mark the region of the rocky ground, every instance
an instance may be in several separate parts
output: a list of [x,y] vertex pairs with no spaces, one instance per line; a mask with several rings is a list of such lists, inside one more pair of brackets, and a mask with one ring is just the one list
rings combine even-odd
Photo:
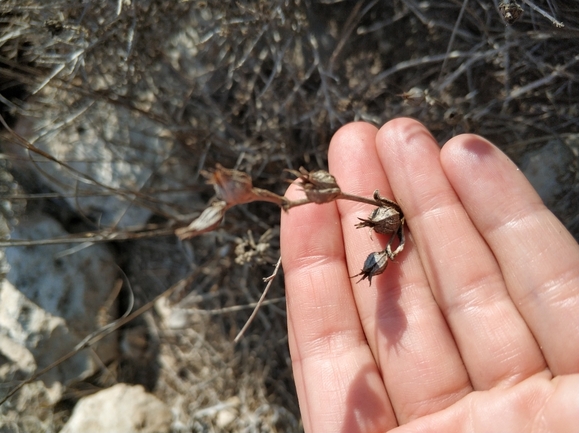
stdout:
[[536,187],[542,198],[578,239],[579,235],[577,162],[579,151],[579,10],[573,2],[539,0],[521,2],[523,13],[518,19],[497,1],[354,1],[250,0],[230,2],[151,0],[142,1],[6,0],[0,4],[0,103],[3,125],[0,137],[0,394],[0,432],[131,432],[300,432],[301,427],[288,350],[282,273],[274,281],[265,304],[239,344],[232,341],[251,313],[279,256],[279,210],[271,204],[258,203],[234,207],[218,230],[181,242],[172,233],[199,215],[214,192],[200,173],[218,163],[250,173],[255,185],[283,194],[288,177],[283,168],[326,168],[326,150],[332,133],[348,121],[365,120],[379,125],[396,116],[413,116],[428,125],[441,144],[458,133],[473,132],[488,137],[508,153]]

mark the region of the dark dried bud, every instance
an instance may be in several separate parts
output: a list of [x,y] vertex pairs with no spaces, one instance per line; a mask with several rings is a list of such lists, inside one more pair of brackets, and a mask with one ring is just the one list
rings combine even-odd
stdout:
[[362,278],[356,282],[358,283],[367,278],[369,280],[369,284],[371,284],[371,279],[375,276],[383,273],[387,267],[389,257],[386,251],[372,252],[366,259],[364,263],[362,271],[353,277],[362,276]]
[[356,224],[356,228],[369,227],[379,234],[388,234],[396,232],[400,226],[401,222],[401,214],[393,207],[387,206],[389,207],[381,207],[377,208],[373,211],[368,219],[359,218],[361,223]]
[[209,207],[204,210],[199,217],[194,220],[189,226],[177,229],[174,233],[182,240],[192,238],[206,232],[212,231],[219,226],[224,216],[227,207],[227,203],[223,201],[216,201]]
[[302,187],[309,201],[319,204],[331,202],[341,195],[341,190],[336,181],[335,177],[328,172],[323,170],[319,170],[310,172],[301,167],[299,171],[291,170],[287,170],[299,178],[301,187]]
[[520,17],[523,13],[523,9],[513,0],[503,0],[499,5],[499,10],[504,19],[506,23],[510,25],[516,22]]
[[463,118],[463,117],[456,108],[452,107],[445,111],[444,115],[444,119],[447,123],[448,125],[453,126],[457,125]]

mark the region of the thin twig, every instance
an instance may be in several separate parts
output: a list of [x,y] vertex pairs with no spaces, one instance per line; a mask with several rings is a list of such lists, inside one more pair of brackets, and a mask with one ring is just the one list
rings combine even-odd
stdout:
[[369,204],[373,206],[378,206],[378,207],[382,205],[379,201],[372,199],[351,194],[342,192],[337,198],[337,199],[341,199],[359,202]]
[[[334,66],[338,58],[344,47],[347,43],[352,32],[361,18],[363,14],[359,14],[361,8],[364,2],[363,0],[359,0],[350,12],[347,20],[343,27],[343,31],[339,40],[329,60],[328,65],[327,71],[331,74],[334,68]],[[375,4],[376,0],[372,3]],[[366,7],[366,12],[368,9]]]
[[[340,195],[335,198],[335,200],[339,200],[339,199],[359,202],[367,204],[374,206],[381,206],[381,203],[373,199],[355,195],[347,193],[341,192]],[[296,207],[312,203],[308,198],[303,198],[301,199],[288,201],[284,207],[283,206],[284,210],[288,210]]]
[[566,70],[571,66],[579,62],[579,55],[576,55],[568,62],[564,65],[558,67],[549,74],[522,87],[512,90],[511,92],[505,100],[506,103],[525,94],[537,88],[548,84],[557,78],[563,76]]
[[446,56],[441,66],[441,67],[438,79],[440,80],[443,74],[445,69],[448,62],[448,56],[451,51],[456,35],[458,29],[467,6],[468,0],[464,0],[457,19],[456,21],[448,43],[446,52]]
[[267,283],[265,288],[252,313],[241,330],[239,332],[235,338],[233,343],[238,343],[255,318],[261,306],[262,306],[266,296],[274,280],[278,273],[279,269],[281,265],[281,256],[280,256],[273,272],[270,276],[264,279]]
[[534,10],[539,13],[552,22],[552,24],[559,28],[563,28],[564,27],[564,23],[557,20],[552,16],[543,10],[541,9],[532,2],[529,0],[523,0],[523,2],[527,4]]
[[0,240],[0,248],[13,247],[65,244],[106,242],[124,240],[131,240],[173,235],[174,228],[165,227],[148,229],[146,227],[135,230],[127,229],[120,231],[105,230],[90,232],[78,233],[66,236],[60,237],[32,240],[24,239],[18,239]]
[[[207,315],[212,316],[241,311],[247,309],[251,308],[255,308],[261,301],[240,305],[236,305],[228,307],[218,308],[209,310],[197,309],[192,310],[198,314],[203,315]],[[280,302],[285,302],[286,297],[280,297],[269,300],[263,300],[260,305],[262,306],[279,303]]]

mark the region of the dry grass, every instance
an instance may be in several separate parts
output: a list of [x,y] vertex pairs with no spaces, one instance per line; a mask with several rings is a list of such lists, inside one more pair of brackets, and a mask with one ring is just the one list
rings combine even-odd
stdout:
[[[269,204],[251,204],[231,211],[221,229],[181,245],[170,235],[172,223],[184,224],[211,195],[211,189],[202,185],[200,170],[218,163],[251,173],[256,185],[283,194],[282,168],[325,168],[327,147],[332,133],[347,121],[366,120],[378,125],[395,116],[410,115],[424,122],[441,142],[464,131],[485,135],[518,161],[529,151],[557,139],[577,153],[579,126],[579,6],[573,2],[554,0],[524,2],[524,14],[513,26],[505,26],[495,2],[478,0],[422,2],[413,0],[361,1],[240,0],[234,4],[223,2],[153,0],[146,2],[5,0],[0,6],[0,99],[8,122],[33,120],[39,129],[34,137],[54,135],[89,124],[111,150],[130,151],[131,163],[151,166],[151,182],[135,187],[107,185],[90,177],[76,161],[59,154],[52,163],[63,171],[73,169],[96,196],[120,195],[153,212],[147,227],[112,229],[128,240],[114,244],[140,307],[204,263],[212,262],[192,283],[123,329],[123,356],[102,375],[70,389],[64,402],[47,418],[38,421],[38,430],[57,429],[80,394],[120,381],[143,383],[174,408],[178,416],[174,431],[299,431],[299,413],[294,393],[286,336],[282,277],[275,282],[269,297],[278,300],[264,307],[240,345],[230,343],[252,310],[229,308],[256,302],[280,251],[275,235],[265,253],[252,263],[235,264],[235,247],[251,231],[254,239],[279,226],[279,211]],[[42,209],[60,219],[71,232],[104,230],[93,215],[63,197],[78,194],[78,189],[55,186],[41,176],[38,166],[11,172],[20,186],[6,178],[4,212],[9,220],[24,214],[23,206]],[[108,136],[106,110],[124,110],[135,123],[142,122],[171,150],[147,160],[137,140],[114,141]],[[556,213],[578,237],[576,160],[570,168]],[[24,145],[5,132],[2,139],[9,164],[18,168],[23,154],[12,149]],[[428,102],[408,104],[401,95],[416,86],[428,91]],[[530,2],[565,23],[561,29],[529,6]],[[219,413],[237,415],[226,427],[218,423]],[[179,195],[182,191],[200,193],[195,203]],[[181,172],[168,186],[158,179]]]

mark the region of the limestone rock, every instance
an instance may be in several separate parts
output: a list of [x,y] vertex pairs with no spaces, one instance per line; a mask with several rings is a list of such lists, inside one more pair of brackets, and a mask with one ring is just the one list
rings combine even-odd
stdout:
[[[100,102],[88,102],[74,113],[75,122],[68,125],[62,125],[56,120],[63,114],[58,111],[47,111],[43,120],[21,119],[16,129],[39,149],[66,163],[70,168],[51,161],[40,155],[24,153],[20,147],[11,147],[8,152],[18,154],[21,160],[15,168],[23,172],[30,172],[41,176],[41,181],[65,197],[71,207],[104,227],[121,228],[144,225],[153,213],[178,217],[180,213],[172,208],[175,203],[188,204],[196,195],[189,191],[183,191],[182,185],[190,182],[191,170],[181,163],[174,139],[168,129],[133,110]],[[46,98],[59,100],[63,107],[67,107],[66,94],[56,89],[45,89]]]
[[169,432],[171,424],[172,416],[170,409],[161,401],[151,394],[147,393],[141,385],[133,386],[125,384],[117,384],[117,385],[81,399],[74,408],[73,414],[60,433],[162,433]]
[[[5,280],[0,283],[0,352],[13,363],[11,369],[4,368],[4,374],[12,374],[18,370],[26,374],[49,365],[74,348],[77,343],[103,325],[97,318],[99,311],[105,304],[117,277],[117,272],[111,252],[104,245],[97,244],[71,250],[69,245],[50,245],[7,248],[5,254],[9,269]],[[99,365],[92,352],[84,350],[41,377],[48,388],[53,388],[95,373]],[[57,221],[43,214],[34,214],[21,221],[12,233],[12,238],[25,239],[49,239],[67,234]],[[101,362],[105,363],[116,357],[116,340],[110,335],[94,346]],[[57,401],[60,397],[56,391],[52,400]]]

